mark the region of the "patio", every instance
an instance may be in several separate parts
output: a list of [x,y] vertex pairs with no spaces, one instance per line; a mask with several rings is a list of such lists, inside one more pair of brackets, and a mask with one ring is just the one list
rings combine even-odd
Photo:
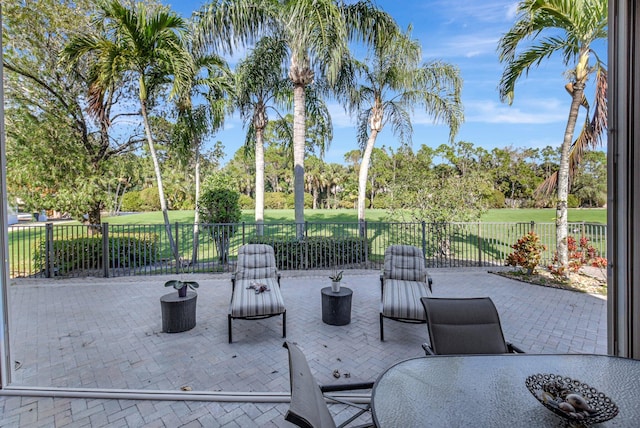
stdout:
[[[12,373],[12,384],[27,387],[39,386],[176,391],[186,387],[196,391],[288,393],[288,362],[281,335],[282,317],[253,321],[237,320],[233,322],[234,344],[227,344],[227,313],[231,291],[229,275],[182,276],[199,282],[197,324],[192,331],[174,334],[162,334],[159,298],[172,290],[162,287],[165,281],[176,276],[135,278],[52,280],[15,280],[10,288],[11,357],[17,368]],[[282,278],[282,292],[287,308],[287,338],[302,348],[318,381],[322,383],[335,382],[334,371],[341,373],[340,381],[374,380],[381,371],[399,360],[424,355],[420,345],[427,339],[426,326],[385,320],[385,343],[379,340],[379,311],[380,285],[377,271],[346,271],[343,285],[354,291],[351,323],[345,327],[322,324],[320,289],[329,285],[326,272],[284,272]],[[434,296],[491,296],[500,314],[506,338],[530,353],[607,353],[606,301],[601,297],[522,283],[488,273],[486,268],[430,269],[434,284]],[[0,397],[0,410],[3,416],[0,426],[223,426],[227,427],[272,426],[291,426],[283,421],[287,403],[166,401],[14,397]],[[338,406],[331,405],[334,414],[343,410]]]

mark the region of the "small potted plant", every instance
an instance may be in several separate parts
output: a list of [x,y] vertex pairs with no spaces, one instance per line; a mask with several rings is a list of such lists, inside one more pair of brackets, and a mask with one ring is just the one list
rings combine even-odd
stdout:
[[340,291],[341,282],[343,274],[344,271],[338,271],[338,270],[334,268],[333,273],[329,277],[332,281],[332,291],[336,293]]
[[174,289],[178,290],[178,297],[186,297],[187,295],[188,288],[194,290],[200,286],[197,282],[193,281],[169,280],[163,286],[168,287],[172,286]]

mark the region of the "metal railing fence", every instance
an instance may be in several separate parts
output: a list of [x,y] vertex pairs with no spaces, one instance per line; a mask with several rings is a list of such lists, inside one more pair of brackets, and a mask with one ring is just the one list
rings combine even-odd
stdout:
[[[164,225],[110,225],[106,223],[97,226],[75,225],[13,225],[9,231],[9,268],[11,277],[72,277],[95,276],[106,277],[211,272],[229,272],[234,271],[238,248],[244,244],[254,242],[270,243],[278,247],[277,252],[279,269],[319,269],[332,268],[336,263],[342,269],[379,269],[383,266],[384,252],[389,245],[402,244],[417,246],[423,250],[429,267],[503,266],[514,242],[533,229],[547,248],[542,254],[541,265],[549,265],[555,252],[555,223],[485,223],[481,222],[455,223],[409,223],[367,222],[361,231],[357,222],[343,223],[306,222],[304,226],[304,239],[298,240],[295,223],[274,223],[201,224],[196,229],[193,224],[177,223],[170,225],[177,250],[178,259],[171,250]],[[585,236],[601,257],[606,257],[607,225],[586,223],[569,223],[569,234],[578,240]],[[351,248],[347,251],[331,249],[342,254],[338,260],[335,255],[319,254],[329,248],[318,243],[326,238]]]

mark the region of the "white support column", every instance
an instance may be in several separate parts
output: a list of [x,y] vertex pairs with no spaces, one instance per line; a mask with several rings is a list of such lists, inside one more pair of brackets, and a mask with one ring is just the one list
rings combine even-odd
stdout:
[[609,0],[609,70],[608,79],[609,85],[608,100],[609,104],[608,119],[608,267],[608,352],[613,355],[640,359],[640,54],[640,7],[635,0]]
[[4,388],[10,381],[9,331],[8,318],[8,304],[7,299],[9,279],[8,246],[7,225],[8,225],[7,210],[8,204],[7,200],[6,179],[6,153],[4,119],[4,85],[2,43],[2,6],[0,3],[0,193],[2,197],[0,205],[0,222],[2,226],[0,229],[0,272],[0,389]]

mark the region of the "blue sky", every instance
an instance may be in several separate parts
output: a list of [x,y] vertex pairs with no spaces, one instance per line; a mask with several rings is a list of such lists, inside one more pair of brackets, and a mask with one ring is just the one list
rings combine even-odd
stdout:
[[[402,28],[413,25],[413,36],[421,42],[424,60],[439,59],[458,66],[464,82],[462,98],[466,118],[456,137],[455,141],[466,141],[487,149],[506,146],[540,148],[547,146],[557,147],[561,144],[571,99],[564,89],[566,81],[563,74],[565,70],[559,55],[546,61],[517,83],[514,102],[511,106],[500,102],[497,89],[503,68],[498,59],[496,50],[499,39],[514,24],[517,1],[491,0],[480,2],[471,2],[467,0],[433,0],[429,1],[403,0],[380,0],[375,3],[394,17]],[[334,128],[334,139],[325,156],[325,161],[343,163],[345,153],[357,148],[355,120],[347,115],[339,104],[329,101]],[[417,149],[422,143],[435,148],[448,142],[448,127],[441,125],[434,125],[431,118],[423,112],[416,110],[413,119],[413,147]],[[226,119],[225,128],[211,139],[223,141],[228,160],[244,141],[244,129],[236,114]],[[162,1],[186,18],[205,1]],[[390,128],[384,128],[377,138],[376,147],[398,147],[398,142]],[[606,61],[606,46],[604,42],[596,48],[601,58]],[[591,99],[593,89],[588,85],[587,94]]]

